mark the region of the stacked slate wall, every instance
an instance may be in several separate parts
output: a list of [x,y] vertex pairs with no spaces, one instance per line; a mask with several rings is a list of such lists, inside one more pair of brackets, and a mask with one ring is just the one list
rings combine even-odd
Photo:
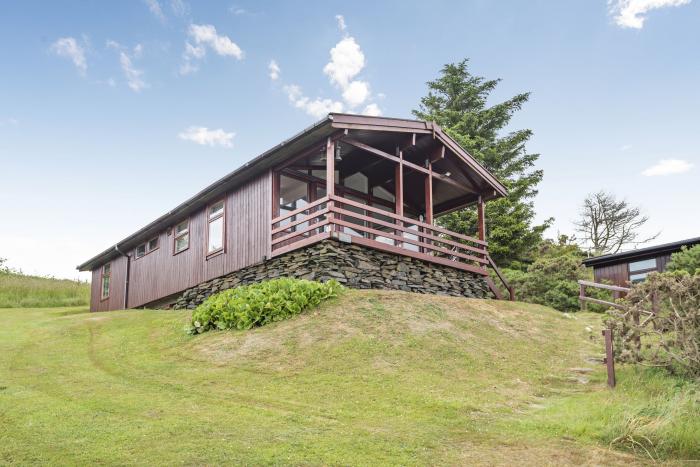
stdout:
[[175,309],[194,308],[211,295],[217,292],[238,286],[281,277],[287,277],[323,281],[333,279],[350,288],[367,289],[392,289],[420,293],[481,298],[490,297],[490,292],[483,276],[458,269],[342,242],[333,239],[329,239],[302,249],[296,250],[203,283],[189,289],[176,299],[174,305]]

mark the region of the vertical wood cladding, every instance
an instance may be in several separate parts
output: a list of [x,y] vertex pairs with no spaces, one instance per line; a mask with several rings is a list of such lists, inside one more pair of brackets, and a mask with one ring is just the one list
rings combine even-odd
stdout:
[[621,263],[612,265],[598,266],[594,268],[594,278],[595,282],[600,282],[609,281],[614,285],[625,287],[627,288],[629,279],[627,263]]
[[126,257],[119,257],[111,261],[111,269],[110,292],[108,299],[101,300],[101,273],[102,267],[92,271],[91,292],[90,311],[106,311],[124,308],[124,288],[126,273]]
[[[268,172],[229,192],[225,197],[225,248],[224,253],[206,259],[206,246],[207,212],[206,207],[190,216],[189,229],[190,239],[189,248],[173,256],[174,247],[173,226],[185,219],[175,219],[172,225],[158,235],[159,245],[157,249],[136,260],[132,249],[129,253],[131,258],[128,307],[138,307],[159,299],[181,292],[202,282],[237,270],[261,261],[270,254],[271,186],[271,176]],[[112,291],[108,300],[100,301],[100,268],[93,270],[91,311],[103,311],[123,308],[126,270],[126,257],[113,260]]]

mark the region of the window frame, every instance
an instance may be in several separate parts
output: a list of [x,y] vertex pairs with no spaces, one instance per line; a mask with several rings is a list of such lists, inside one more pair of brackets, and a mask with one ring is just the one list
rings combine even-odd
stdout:
[[[160,235],[156,235],[148,240],[137,245],[134,250],[134,260],[138,260],[143,258],[149,254],[159,249],[160,247]],[[156,240],[156,247],[149,250],[150,243]],[[144,254],[139,256],[138,253],[139,248],[143,246],[144,248]]]
[[[224,253],[226,248],[226,198],[221,198],[207,205],[206,212],[206,232],[204,248],[205,252],[205,258],[207,259]],[[219,219],[222,219],[222,236],[221,247],[215,250],[209,251],[209,243],[211,223]],[[211,208],[220,203],[222,204],[222,208],[221,213],[211,218]]]
[[[109,262],[102,265],[100,269],[100,301],[108,300],[110,298],[111,292],[112,262]],[[104,294],[104,278],[108,278],[107,295]],[[109,265],[109,271],[105,275],[105,268]]]
[[[188,250],[190,246],[191,239],[190,230],[190,217],[177,223],[173,227],[173,255],[176,255]],[[177,250],[177,240],[186,235],[187,237],[187,244],[182,250]],[[184,232],[178,234],[177,229],[179,225],[184,223],[188,224]]]
[[[654,272],[658,272],[659,268],[658,257],[654,257],[652,258],[648,258],[644,260],[640,260],[628,262],[627,263],[628,282],[631,284],[645,281],[649,273]],[[649,268],[641,269],[632,271],[630,266],[634,263],[643,262],[641,261],[654,260],[656,266]],[[640,280],[633,282],[632,276],[636,276],[642,274],[646,275]]]

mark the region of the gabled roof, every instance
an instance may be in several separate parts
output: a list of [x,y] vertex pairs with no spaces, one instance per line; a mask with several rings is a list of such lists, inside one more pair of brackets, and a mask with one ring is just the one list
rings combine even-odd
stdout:
[[614,254],[610,254],[589,258],[583,261],[584,266],[598,266],[624,263],[632,261],[664,255],[680,251],[683,246],[692,246],[700,243],[700,237],[697,237],[688,239],[639,249]]
[[278,165],[315,142],[322,141],[341,129],[354,130],[367,130],[424,134],[431,134],[483,179],[494,190],[491,198],[505,196],[507,192],[506,188],[485,168],[462,148],[435,123],[417,120],[332,113],[321,120],[263,153],[231,172],[147,225],[96,256],[77,266],[79,271],[89,271],[120,255],[120,251],[127,251],[183,218],[203,208],[215,198]]

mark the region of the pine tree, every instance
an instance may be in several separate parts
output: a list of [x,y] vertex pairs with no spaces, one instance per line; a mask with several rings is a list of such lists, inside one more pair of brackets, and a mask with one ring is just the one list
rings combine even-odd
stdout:
[[[503,102],[489,106],[487,100],[500,81],[472,75],[468,69],[468,59],[458,63],[445,65],[438,80],[428,82],[429,94],[422,99],[418,110],[413,111],[414,115],[423,120],[434,121],[500,180],[508,189],[508,197],[490,201],[486,206],[487,239],[491,256],[501,266],[518,267],[518,263],[527,262],[542,239],[542,233],[552,223],[551,218],[539,225],[534,225],[533,199],[537,193],[536,187],[543,177],[543,170],[531,170],[540,155],[527,153],[525,146],[533,132],[527,129],[504,132],[512,117],[529,100],[529,93],[519,94]],[[437,223],[455,232],[474,235],[477,230],[477,216],[474,208],[467,208],[441,217]]]

